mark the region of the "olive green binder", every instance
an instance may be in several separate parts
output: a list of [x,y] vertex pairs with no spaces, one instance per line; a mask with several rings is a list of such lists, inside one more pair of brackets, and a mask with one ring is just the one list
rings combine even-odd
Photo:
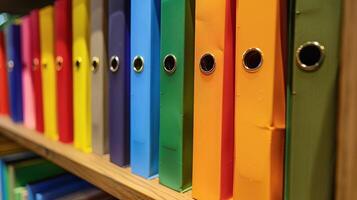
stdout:
[[285,186],[285,200],[333,200],[336,132],[337,80],[338,76],[340,27],[341,0],[294,0],[290,2],[290,20],[289,47],[290,51],[288,73],[288,82],[287,91],[288,101],[286,149]]
[[161,67],[160,91],[161,95],[160,102],[160,135],[159,158],[159,171],[160,183],[178,191],[184,191],[191,187],[192,171],[192,149],[193,115],[193,92],[194,50],[194,29],[195,5],[194,0],[163,0],[161,3]]

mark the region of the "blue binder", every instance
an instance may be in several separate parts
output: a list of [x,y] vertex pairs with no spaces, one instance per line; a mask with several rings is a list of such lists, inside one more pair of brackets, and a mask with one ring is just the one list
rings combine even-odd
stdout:
[[1,157],[0,158],[0,198],[1,200],[5,200],[8,199],[8,195],[6,191],[7,191],[6,186],[6,175],[7,177],[6,164],[8,163],[29,159],[36,157],[36,155],[30,152],[22,152],[20,153],[19,153],[8,155]]
[[124,0],[109,0],[109,60],[109,139],[109,144],[110,158],[112,162],[120,166],[124,166],[129,165],[130,159],[130,81],[130,5],[130,1]]
[[36,183],[30,184],[26,186],[28,193],[28,200],[34,200],[36,199],[35,196],[36,193],[44,192],[52,189],[53,188],[58,188],[59,186],[67,184],[68,182],[72,182],[76,180],[80,180],[79,178],[74,176],[70,174],[66,174],[54,178]]
[[159,106],[160,88],[159,84],[160,76],[160,16],[160,0],[131,0],[131,59],[132,63],[131,76],[131,162],[131,168],[133,173],[147,178],[150,178],[158,174],[159,120]]
[[21,49],[20,26],[15,24],[11,24],[5,29],[6,37],[6,44],[8,75],[10,106],[10,115],[14,122],[23,122],[23,114],[22,91],[22,70]]
[[40,192],[35,194],[35,199],[38,200],[52,200],[57,198],[62,197],[71,193],[81,190],[93,187],[92,185],[85,181],[81,180],[77,180],[66,184],[67,185],[62,185],[55,188],[50,189],[46,191]]

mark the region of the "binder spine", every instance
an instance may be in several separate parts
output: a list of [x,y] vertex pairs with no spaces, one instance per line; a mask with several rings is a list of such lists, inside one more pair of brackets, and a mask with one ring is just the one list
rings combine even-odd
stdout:
[[131,118],[131,165],[133,173],[149,178],[157,175],[158,171],[159,113],[159,79],[160,55],[159,51],[160,47],[160,1],[156,0],[131,0],[131,58],[132,62],[131,79]]
[[7,54],[7,58],[8,62],[7,63],[9,87],[10,107],[10,115],[14,122],[23,122],[23,105],[22,100],[23,102],[22,91],[22,78],[21,73],[22,69],[21,50],[21,46],[20,25],[11,24],[6,29],[6,38]]
[[110,0],[109,3],[109,77],[109,104],[110,108],[109,113],[109,126],[110,138],[109,145],[111,161],[120,166],[125,166],[129,164],[130,160],[130,73],[131,69],[130,64],[130,1],[124,0]]
[[33,10],[30,15],[31,25],[31,50],[31,60],[32,78],[34,89],[35,112],[35,116],[36,128],[37,131],[42,133],[44,130],[43,107],[42,83],[41,70],[40,65],[41,67],[41,62],[40,49],[39,16],[39,11],[37,10]]
[[90,51],[89,40],[89,20],[90,16],[89,9],[89,0],[72,0],[72,18],[73,50],[72,48],[73,56],[73,78],[74,122],[74,146],[79,149],[88,153],[92,151],[91,143],[92,145],[91,116],[91,93],[90,86],[91,82],[89,56]]
[[23,63],[22,74],[23,101],[24,121],[25,126],[31,129],[35,129],[35,121],[34,102],[33,85],[31,73],[31,43],[30,28],[31,30],[30,17],[26,16],[22,18],[21,29],[21,54]]
[[159,171],[160,183],[178,191],[185,191],[191,187],[192,173],[192,143],[193,121],[193,96],[194,34],[194,1],[190,0],[180,1],[170,0],[161,2],[162,19],[161,20],[161,66],[160,73],[161,77],[160,82],[160,142]]
[[107,68],[108,64],[107,59],[107,33],[108,1],[106,0],[103,1],[91,0],[91,64],[92,78],[91,83],[92,93],[92,146],[93,152],[101,155],[108,153],[108,124],[109,126],[108,117],[108,72]]
[[8,97],[9,99],[8,88],[8,82],[6,64],[6,53],[5,38],[4,31],[0,31],[0,82],[2,83],[0,86],[0,96],[3,98],[0,98],[0,115],[8,115],[9,113],[9,102]]
[[48,6],[41,9],[39,13],[40,17],[40,28],[41,50],[41,59],[42,69],[41,69],[43,84],[43,96],[44,116],[45,130],[44,132],[45,136],[53,140],[58,140],[58,134],[57,114],[57,109],[56,88],[57,90],[56,75],[54,57],[54,11],[53,6]]
[[57,85],[57,115],[59,138],[60,141],[66,143],[71,143],[73,140],[73,104],[72,69],[72,34],[72,25],[71,0],[57,0],[54,5],[54,19],[55,25],[54,29],[55,41],[55,53],[56,57],[55,60],[56,69]]

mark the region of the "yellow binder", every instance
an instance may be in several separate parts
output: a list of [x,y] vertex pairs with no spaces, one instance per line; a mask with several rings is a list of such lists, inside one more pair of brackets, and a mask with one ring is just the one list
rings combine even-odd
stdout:
[[194,198],[200,200],[224,200],[232,198],[233,166],[234,104],[234,30],[235,26],[234,21],[235,0],[196,0],[195,60],[194,83],[194,111],[193,154],[193,163],[192,192]]
[[236,91],[235,114],[235,161],[234,184],[234,199],[245,200],[281,200],[283,193],[283,172],[284,150],[285,126],[285,92],[282,47],[280,13],[280,0],[240,0],[237,4],[237,20],[236,41]]
[[56,76],[54,56],[54,23],[53,25],[54,17],[53,6],[47,6],[39,11],[41,51],[41,58],[42,68],[41,72],[42,76],[43,105],[44,111],[44,132],[45,136],[50,138],[54,140],[58,140],[57,119],[57,110],[56,87]]
[[89,23],[89,0],[72,0],[72,12],[73,21],[72,25],[73,37],[73,76],[74,120],[74,144],[76,148],[88,153],[92,151],[91,144],[91,96],[90,91],[91,75],[89,59],[89,34],[90,32],[88,23]]

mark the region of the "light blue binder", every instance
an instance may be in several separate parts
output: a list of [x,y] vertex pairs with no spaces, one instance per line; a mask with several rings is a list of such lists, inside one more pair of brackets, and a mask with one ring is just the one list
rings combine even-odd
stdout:
[[159,84],[160,76],[160,0],[131,0],[131,77],[131,168],[133,173],[147,178],[151,178],[156,176],[158,172],[159,122],[159,106],[160,88]]

